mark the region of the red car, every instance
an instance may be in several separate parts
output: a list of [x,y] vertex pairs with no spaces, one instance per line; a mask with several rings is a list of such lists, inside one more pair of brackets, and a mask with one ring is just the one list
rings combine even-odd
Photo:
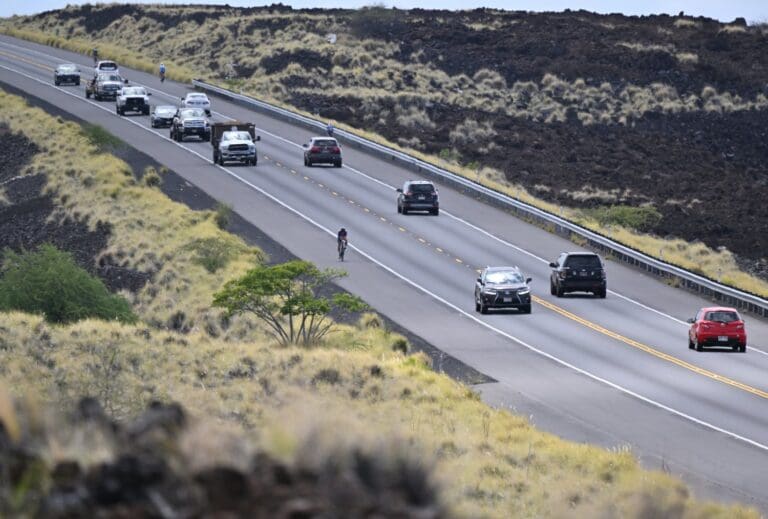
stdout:
[[709,307],[700,309],[695,318],[687,319],[691,325],[689,332],[689,348],[702,351],[705,346],[720,346],[731,347],[734,351],[745,352],[747,343],[745,324],[736,309],[725,307]]

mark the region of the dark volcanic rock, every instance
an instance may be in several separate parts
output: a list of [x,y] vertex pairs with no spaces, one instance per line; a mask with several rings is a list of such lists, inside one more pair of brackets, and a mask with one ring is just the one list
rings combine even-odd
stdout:
[[[196,424],[186,420],[180,406],[154,403],[143,415],[128,423],[112,425],[85,417],[82,412],[74,413],[68,422],[58,424],[57,428],[80,431],[85,439],[103,437],[114,452],[108,460],[93,466],[84,466],[76,459],[61,459],[50,470],[42,460],[46,432],[40,429],[25,431],[17,442],[4,441],[4,431],[0,423],[0,466],[5,477],[0,478],[0,515],[8,515],[10,500],[4,498],[26,477],[24,498],[35,504],[37,516],[55,518],[82,517],[120,518],[127,517],[209,517],[276,518],[366,517],[434,519],[449,516],[428,473],[420,463],[354,450],[336,452],[316,461],[301,458],[293,465],[287,465],[261,452],[239,467],[221,464],[195,469],[197,452],[183,449],[183,435],[193,432]],[[103,416],[92,399],[80,405],[91,416]],[[216,436],[207,439],[213,444],[217,442]]]

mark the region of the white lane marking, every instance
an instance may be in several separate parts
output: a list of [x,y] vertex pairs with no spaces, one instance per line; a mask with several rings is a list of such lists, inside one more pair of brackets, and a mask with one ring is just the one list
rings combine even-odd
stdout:
[[[386,265],[355,245],[348,246],[367,259],[403,281],[448,307],[498,335],[502,336],[535,353],[585,376],[668,412],[695,423],[768,452],[768,446],[759,442],[712,424],[647,397],[576,366],[536,347],[509,333],[497,328],[468,312]],[[149,132],[157,135],[209,163],[291,212],[333,237],[337,234],[312,218],[277,198],[262,188],[252,183],[225,167],[217,165],[203,155],[148,128],[133,120],[121,117],[121,119]],[[11,71],[97,107],[117,117],[111,110],[25,73],[0,64],[0,68]]]

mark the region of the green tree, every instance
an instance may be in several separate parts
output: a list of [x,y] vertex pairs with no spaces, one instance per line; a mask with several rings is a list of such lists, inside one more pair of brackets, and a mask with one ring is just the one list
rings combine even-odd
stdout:
[[124,298],[110,293],[102,282],[77,265],[71,255],[46,244],[39,247],[37,251],[17,253],[6,249],[0,280],[0,310],[6,311],[15,310],[43,315],[47,321],[54,323],[68,323],[87,318],[97,318],[107,320],[119,320],[125,322],[135,322],[136,318],[129,304]]
[[334,324],[328,314],[333,310],[340,313],[364,311],[368,306],[355,296],[345,293],[337,293],[330,296],[321,295],[324,289],[335,280],[345,276],[346,272],[336,269],[319,269],[310,262],[297,260],[273,266],[259,266],[247,272],[243,277],[226,283],[223,289],[214,295],[214,306],[224,308],[229,315],[251,313],[265,321],[278,341],[283,345],[296,344],[307,346],[319,342],[331,329]]

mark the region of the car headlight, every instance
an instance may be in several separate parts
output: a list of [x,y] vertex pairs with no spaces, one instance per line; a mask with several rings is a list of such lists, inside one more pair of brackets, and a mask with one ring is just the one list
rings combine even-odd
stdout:
[[518,295],[525,295],[530,294],[530,288],[525,288],[518,290]]
[[496,289],[489,288],[485,288],[482,292],[486,295],[496,295],[497,293]]

